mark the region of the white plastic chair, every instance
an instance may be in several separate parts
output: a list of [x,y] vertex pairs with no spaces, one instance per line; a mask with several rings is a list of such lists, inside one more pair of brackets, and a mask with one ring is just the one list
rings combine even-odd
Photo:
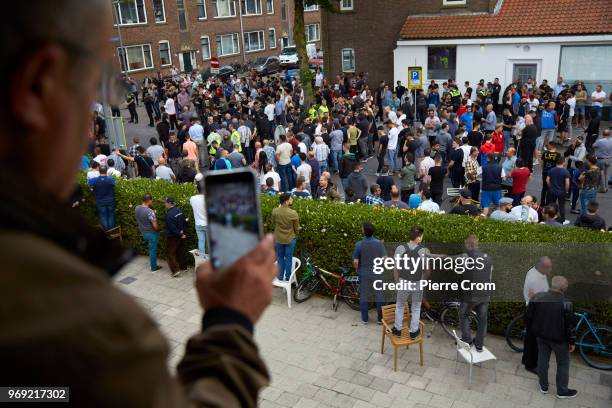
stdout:
[[[474,349],[467,343],[461,340],[458,336],[455,330],[453,330],[453,335],[454,335],[457,348],[455,371],[455,375],[458,370],[459,355],[469,364],[469,369],[468,386],[471,385],[472,379],[472,367],[475,363],[480,366],[484,362],[498,359],[485,347],[483,345],[483,350],[479,352]],[[496,363],[495,365],[494,372],[495,378],[495,382],[497,381],[496,370]]]
[[209,259],[207,255],[199,253],[198,249],[194,249],[189,251],[189,252],[194,258],[195,265],[194,266],[194,281],[196,277],[196,275],[195,271],[196,271],[198,266],[208,261]]
[[[277,278],[273,279],[273,286],[278,287],[284,288],[286,292],[287,296],[288,307],[291,308],[291,287],[294,282],[297,285],[296,271],[301,267],[301,260],[293,256],[292,261],[292,268],[290,278],[286,281],[282,281]],[[276,261],[274,265],[277,265]]]

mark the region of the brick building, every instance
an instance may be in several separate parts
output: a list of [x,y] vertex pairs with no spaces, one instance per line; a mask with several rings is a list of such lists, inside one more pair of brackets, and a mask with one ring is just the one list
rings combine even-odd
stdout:
[[492,12],[498,0],[375,0],[338,0],[339,13],[323,12],[322,19],[323,47],[325,51],[325,68],[327,77],[332,77],[343,72],[367,73],[370,86],[383,79],[388,83],[392,82],[394,77],[394,58],[393,51],[396,47],[400,31],[408,15],[473,14]]
[[[120,22],[113,44],[117,61],[121,61],[122,69],[137,78],[161,72],[166,75],[173,66],[182,71],[208,68],[212,56],[217,55],[221,64],[240,63],[253,60],[261,56],[278,55],[283,47],[292,42],[293,0],[121,0],[116,7],[115,18]],[[305,13],[305,20],[307,40],[320,48],[320,12],[318,7],[310,7]],[[119,32],[123,42],[125,52],[119,46]]]

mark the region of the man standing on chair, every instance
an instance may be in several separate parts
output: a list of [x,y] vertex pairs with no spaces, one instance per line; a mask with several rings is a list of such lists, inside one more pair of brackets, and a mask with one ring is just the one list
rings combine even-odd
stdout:
[[[394,273],[396,282],[403,280],[417,284],[422,279],[427,279],[424,273],[427,257],[432,256],[427,248],[421,246],[424,233],[424,229],[418,226],[413,226],[410,232],[410,241],[397,247],[394,254],[395,259],[407,257],[415,259],[421,257],[422,261],[418,263],[417,268],[413,270],[403,269],[395,269]],[[404,310],[405,304],[409,297],[411,298],[411,306],[410,339],[416,339],[421,335],[419,324],[421,304],[423,295],[422,290],[418,290],[418,285],[416,290],[397,290],[396,308],[394,326],[391,332],[396,336],[401,337],[401,333],[403,325]],[[412,265],[412,260],[405,264]]]
[[[483,352],[484,340],[487,330],[487,324],[488,306],[490,299],[490,291],[486,290],[463,290],[463,298],[460,305],[459,317],[462,335],[461,340],[471,345],[473,344],[477,352]],[[466,268],[464,275],[464,279],[468,280],[471,284],[491,283],[492,267],[490,258],[480,250],[478,238],[474,235],[469,235],[465,241],[466,252],[464,256],[473,260],[469,268],[465,262]],[[476,312],[478,321],[476,337],[472,338],[470,323],[470,316],[473,309]]]

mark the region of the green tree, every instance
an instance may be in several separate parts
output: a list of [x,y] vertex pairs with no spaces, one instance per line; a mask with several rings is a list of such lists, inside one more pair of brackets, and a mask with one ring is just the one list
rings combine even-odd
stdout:
[[306,107],[314,98],[314,93],[312,85],[313,75],[309,68],[306,46],[306,38],[304,22],[304,6],[318,5],[323,10],[331,12],[337,12],[336,2],[332,0],[294,0],[294,15],[293,36],[296,46],[298,54],[300,67],[300,73],[301,81],[304,92],[304,102]]

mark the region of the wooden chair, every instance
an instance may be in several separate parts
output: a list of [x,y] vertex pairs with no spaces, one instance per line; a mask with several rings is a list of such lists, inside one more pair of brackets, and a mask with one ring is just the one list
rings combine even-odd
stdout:
[[381,353],[384,353],[385,341],[385,337],[388,337],[394,348],[394,371],[397,371],[397,349],[403,347],[409,348],[410,345],[415,344],[419,344],[420,354],[420,365],[423,366],[423,335],[425,332],[425,324],[421,321],[419,322],[420,334],[416,339],[411,339],[409,333],[410,314],[408,305],[407,304],[404,310],[404,316],[403,320],[404,324],[401,333],[401,337],[398,337],[392,334],[392,329],[394,324],[396,305],[394,304],[382,306],[382,340]]
[[115,227],[110,229],[106,231],[107,236],[109,240],[118,239],[119,239],[121,245],[123,245],[122,237],[122,233],[121,226],[117,226]]

